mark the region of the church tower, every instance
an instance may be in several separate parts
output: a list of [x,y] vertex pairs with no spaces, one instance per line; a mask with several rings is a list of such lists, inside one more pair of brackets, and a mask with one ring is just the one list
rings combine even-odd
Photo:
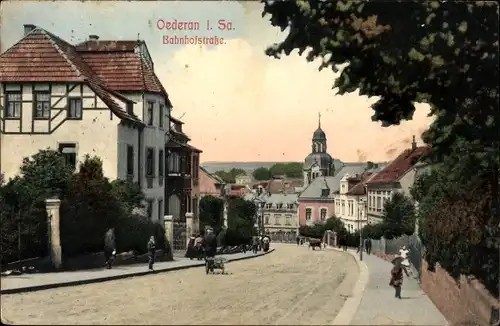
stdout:
[[318,117],[318,128],[313,132],[311,153],[305,158],[304,165],[304,187],[311,183],[314,179],[321,176],[325,177],[334,175],[334,160],[327,152],[327,140],[325,132],[321,129],[321,115],[319,112]]

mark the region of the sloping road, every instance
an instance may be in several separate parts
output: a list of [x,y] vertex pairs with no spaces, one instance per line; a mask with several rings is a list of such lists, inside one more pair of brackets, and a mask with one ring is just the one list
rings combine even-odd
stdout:
[[344,253],[330,250],[324,251],[312,251],[304,247],[274,244],[276,251],[268,255],[253,259],[228,263],[226,275],[205,275],[203,268],[197,268],[107,282],[12,295],[1,295],[2,318],[15,324],[270,324],[331,324],[358,279],[358,266],[352,257]]

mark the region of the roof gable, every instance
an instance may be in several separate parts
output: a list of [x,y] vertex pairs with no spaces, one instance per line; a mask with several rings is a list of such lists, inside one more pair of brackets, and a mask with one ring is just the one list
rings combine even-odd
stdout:
[[389,183],[397,181],[401,177],[417,163],[419,159],[420,159],[430,151],[430,147],[422,146],[423,147],[418,147],[413,150],[411,149],[406,149],[391,162],[383,169],[372,178],[367,184],[374,184]]
[[122,95],[108,88],[105,82],[101,79],[95,73],[76,51],[74,46],[45,30],[37,27],[4,53],[0,54],[0,80],[7,82],[82,82],[87,84],[118,118],[142,124],[138,118],[122,109],[115,99],[125,102],[131,102]]

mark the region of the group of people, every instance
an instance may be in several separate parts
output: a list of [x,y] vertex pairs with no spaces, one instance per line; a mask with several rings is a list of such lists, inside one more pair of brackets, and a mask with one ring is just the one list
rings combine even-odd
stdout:
[[[107,269],[111,269],[116,255],[116,243],[114,229],[112,228],[107,231],[105,235],[104,248],[105,266]],[[147,245],[148,257],[148,266],[149,270],[154,270],[153,268],[155,261],[156,246],[155,237],[151,236],[148,241]]]
[[189,240],[187,249],[185,257],[192,259],[191,260],[195,259],[200,260],[204,259],[206,257],[215,257],[217,250],[217,241],[216,236],[213,229],[207,228],[204,236],[200,233],[196,234],[192,234]]
[[266,235],[261,235],[259,236],[254,236],[252,239],[252,249],[253,253],[257,253],[258,251],[262,250],[266,252],[269,250],[270,241],[270,237]]

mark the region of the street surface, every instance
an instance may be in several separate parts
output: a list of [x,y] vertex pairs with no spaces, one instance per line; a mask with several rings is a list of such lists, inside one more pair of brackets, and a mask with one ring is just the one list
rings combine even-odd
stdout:
[[350,293],[358,278],[358,266],[350,255],[332,250],[310,250],[292,245],[273,244],[275,252],[261,257],[229,263],[226,267],[227,275],[206,275],[203,267],[113,281],[20,294],[1,295],[2,320],[17,324],[274,324],[331,324]]

